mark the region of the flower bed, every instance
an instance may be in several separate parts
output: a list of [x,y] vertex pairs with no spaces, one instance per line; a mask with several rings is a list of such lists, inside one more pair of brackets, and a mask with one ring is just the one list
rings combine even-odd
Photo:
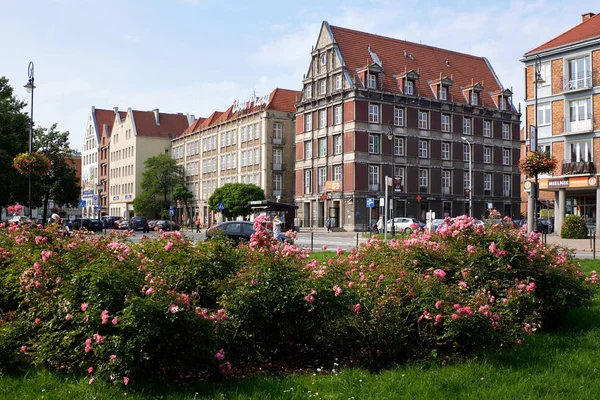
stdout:
[[126,233],[103,237],[77,232],[66,238],[52,228],[13,224],[0,228],[0,357],[0,363],[25,362],[62,370],[88,372],[92,383],[95,378],[126,384],[143,376],[181,380],[198,379],[274,368],[307,367],[317,358],[337,358],[342,365],[382,367],[409,360],[471,356],[484,349],[519,344],[546,323],[553,323],[559,313],[588,303],[595,290],[597,274],[585,277],[562,250],[542,246],[535,235],[500,225],[484,229],[465,216],[431,234],[417,231],[408,239],[389,242],[369,239],[359,251],[345,252],[339,249],[336,256],[322,263],[309,260],[307,251],[275,241],[257,219],[256,232],[249,245],[233,248],[221,241],[193,244],[178,233],[160,234],[158,239],[131,243]]

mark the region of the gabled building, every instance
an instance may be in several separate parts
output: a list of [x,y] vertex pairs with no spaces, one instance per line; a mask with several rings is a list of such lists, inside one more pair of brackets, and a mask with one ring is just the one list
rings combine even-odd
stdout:
[[[481,218],[491,206],[508,216],[518,216],[520,202],[518,161],[520,152],[519,132],[520,114],[512,104],[512,92],[502,85],[486,58],[333,26],[323,22],[317,41],[310,55],[309,67],[303,81],[303,93],[297,105],[296,126],[296,203],[299,207],[298,216],[304,226],[323,226],[328,217],[334,226],[348,230],[365,229],[370,220],[376,220],[383,211],[377,207],[385,192],[386,176],[393,182],[390,216],[424,219],[427,211],[432,210],[440,217],[469,214],[469,199],[473,205],[472,216]],[[374,208],[367,207],[368,198],[377,200]]]
[[[526,91],[526,126],[522,150],[524,155],[530,148],[530,128],[537,126],[537,150],[549,152],[558,160],[558,165],[551,175],[539,175],[539,203],[534,207],[529,197],[523,199],[531,203],[528,215],[532,220],[534,212],[540,217],[545,204],[554,204],[555,231],[559,232],[566,215],[570,214],[583,216],[589,228],[600,232],[600,191],[596,166],[600,161],[600,15],[588,13],[582,15],[582,21],[571,29],[529,51],[524,55]],[[532,180],[523,178],[524,198],[528,195]]]
[[301,92],[278,88],[267,95],[259,98],[255,96],[242,103],[237,101],[224,112],[216,111],[207,118],[196,120],[193,126],[172,140],[172,155],[185,169],[187,187],[194,195],[190,205],[189,215],[182,205],[178,205],[178,215],[184,215],[184,220],[194,221],[198,216],[203,224],[211,224],[215,218],[214,213],[208,210],[208,200],[216,188],[228,183],[252,183],[262,188],[268,200],[287,202],[292,202],[294,197],[293,170],[294,122],[295,104]]
[[186,130],[193,121],[194,117],[189,115],[160,113],[158,109],[150,111],[139,111],[129,108],[124,115],[120,112],[113,113],[114,120],[110,138],[110,147],[108,151],[109,166],[108,171],[108,204],[109,216],[128,218],[134,217],[133,199],[141,193],[141,178],[145,167],[144,163],[148,158],[169,152],[172,138]]

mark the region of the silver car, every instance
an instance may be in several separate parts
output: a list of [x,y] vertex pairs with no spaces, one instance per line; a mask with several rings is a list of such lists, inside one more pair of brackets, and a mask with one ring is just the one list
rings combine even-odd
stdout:
[[[413,230],[424,227],[424,224],[420,223],[416,218],[401,217],[393,218],[395,231],[400,232],[411,233]],[[392,226],[392,220],[387,220],[387,230],[391,232]]]

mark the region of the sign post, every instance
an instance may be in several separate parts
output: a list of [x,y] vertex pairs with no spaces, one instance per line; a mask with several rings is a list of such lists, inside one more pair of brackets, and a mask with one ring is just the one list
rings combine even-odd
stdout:
[[375,203],[374,198],[367,198],[366,200],[366,204],[367,208],[370,208],[369,213],[369,231],[372,233],[371,227],[372,221],[371,222],[372,214],[372,208],[374,207]]

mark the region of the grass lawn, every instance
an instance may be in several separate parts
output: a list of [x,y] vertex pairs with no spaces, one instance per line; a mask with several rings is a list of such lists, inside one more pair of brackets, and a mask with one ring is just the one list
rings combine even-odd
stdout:
[[[154,384],[137,382],[126,390],[99,382],[89,385],[87,377],[64,376],[36,369],[20,371],[0,371],[0,399],[45,399],[60,400],[125,398],[130,399],[347,399],[586,399],[599,399],[600,380],[596,378],[600,372],[600,296],[596,296],[594,303],[589,309],[578,309],[565,316],[560,330],[540,332],[521,345],[472,360],[443,367],[433,363],[420,363],[374,374],[363,370],[346,370],[334,365],[335,360],[323,360],[321,369],[311,374],[281,378],[268,378],[260,377],[239,381],[167,387]],[[600,269],[600,260],[580,260],[585,273]],[[324,253],[324,259],[328,259],[334,252],[318,252],[319,257]]]

